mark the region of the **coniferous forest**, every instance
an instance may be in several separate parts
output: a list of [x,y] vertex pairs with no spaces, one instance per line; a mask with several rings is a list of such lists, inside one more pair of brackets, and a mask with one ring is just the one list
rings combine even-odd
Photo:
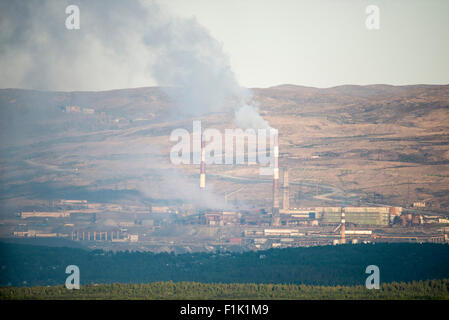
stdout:
[[106,284],[82,286],[79,290],[67,290],[64,286],[42,287],[0,287],[0,299],[98,299],[151,299],[194,300],[243,299],[260,300],[265,299],[269,300],[280,299],[361,299],[445,299],[449,299],[449,279],[402,283],[393,282],[386,284],[382,284],[379,290],[373,289],[369,290],[363,286],[314,286],[286,284],[209,284],[194,282],[157,282],[146,284]]
[[381,284],[396,282],[407,282],[436,279],[449,279],[449,245],[439,244],[409,244],[405,243],[387,244],[370,244],[274,249],[264,251],[237,253],[226,252],[179,254],[140,252],[106,252],[99,250],[87,250],[75,248],[35,246],[22,244],[0,243],[0,286],[28,287],[35,286],[56,286],[63,285],[67,276],[65,270],[68,265],[75,265],[80,268],[80,285],[95,284],[130,283],[139,284],[167,281],[180,282],[225,283],[289,284],[321,286],[364,286],[368,276],[365,272],[368,265],[375,265],[379,267]]

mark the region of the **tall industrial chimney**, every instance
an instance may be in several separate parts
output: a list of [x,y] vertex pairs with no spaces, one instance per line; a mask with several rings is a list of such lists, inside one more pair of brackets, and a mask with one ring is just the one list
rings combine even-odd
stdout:
[[279,152],[278,135],[277,132],[274,136],[274,159],[273,182],[273,204],[272,213],[273,225],[275,226],[279,226],[280,224],[279,200],[279,169],[278,164]]
[[203,138],[203,134],[201,134],[201,156],[200,175],[200,189],[203,190],[205,189],[205,148],[205,142]]
[[284,168],[283,175],[283,209],[285,210],[289,210],[289,186],[288,173],[288,169],[286,168]]
[[340,244],[344,244],[346,243],[345,236],[345,209],[343,206],[341,209],[341,222],[340,235],[341,237]]

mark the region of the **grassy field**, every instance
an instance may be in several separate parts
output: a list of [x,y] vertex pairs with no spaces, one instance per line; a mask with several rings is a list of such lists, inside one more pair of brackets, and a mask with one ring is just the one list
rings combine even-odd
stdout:
[[78,290],[68,290],[64,286],[34,287],[0,287],[0,299],[5,300],[40,299],[46,300],[51,299],[57,300],[74,299],[100,300],[119,299],[148,299],[152,300],[163,299],[173,300],[204,299],[212,300],[227,299],[250,299],[261,300],[290,299],[299,300],[304,299],[308,300],[331,299],[361,299],[366,300],[379,299],[383,300],[398,299],[440,299],[449,300],[449,279],[420,281],[405,283],[394,283],[382,284],[379,290],[369,290],[362,286],[315,286],[280,284],[208,284],[196,282],[157,282],[145,284],[110,284],[84,285]]

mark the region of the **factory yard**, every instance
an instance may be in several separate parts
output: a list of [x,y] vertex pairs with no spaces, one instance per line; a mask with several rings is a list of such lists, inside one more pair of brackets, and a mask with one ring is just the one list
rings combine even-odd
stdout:
[[[218,250],[241,251],[304,246],[333,245],[344,243],[378,243],[382,242],[439,243],[449,243],[449,221],[422,208],[380,207],[327,207],[280,209],[280,225],[273,225],[272,214],[262,209],[231,211],[205,210],[197,211],[180,206],[153,206],[145,207],[90,203],[86,201],[81,204],[64,204],[62,208],[55,205],[52,212],[23,212],[14,218],[3,222],[1,237],[22,240],[28,243],[45,239],[53,239],[53,244],[73,242],[80,246],[113,251],[127,250],[181,253]],[[341,217],[343,211],[347,220],[342,224]]]

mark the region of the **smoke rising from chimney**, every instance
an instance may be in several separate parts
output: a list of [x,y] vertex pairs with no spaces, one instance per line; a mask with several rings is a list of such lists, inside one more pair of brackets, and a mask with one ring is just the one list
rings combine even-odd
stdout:
[[[199,117],[212,112],[234,111],[236,125],[241,128],[266,129],[271,128],[259,113],[258,106],[253,103],[251,91],[240,86],[230,66],[229,60],[220,44],[194,19],[183,19],[175,17],[154,1],[89,0],[77,0],[76,4],[80,10],[80,30],[69,30],[65,27],[66,7],[74,3],[68,0],[37,0],[33,1],[17,0],[13,1],[0,1],[0,68],[2,72],[0,87],[60,91],[92,91],[155,85],[162,86],[173,100],[178,116],[189,115]],[[189,177],[183,176],[181,181],[185,181],[186,189],[179,197],[194,197],[188,190],[192,190]],[[179,174],[165,178],[173,182],[173,189],[179,189]],[[197,197],[199,202],[205,199]]]
[[237,127],[245,128],[260,129],[272,129],[268,122],[260,115],[259,111],[258,106],[245,104],[235,111],[235,123]]

